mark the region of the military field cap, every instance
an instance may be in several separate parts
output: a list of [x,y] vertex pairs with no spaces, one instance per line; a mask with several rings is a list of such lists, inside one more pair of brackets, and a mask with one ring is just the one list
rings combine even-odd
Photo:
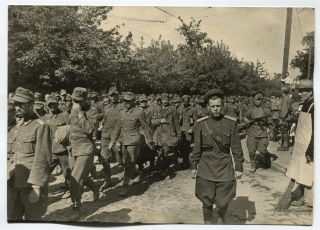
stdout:
[[58,101],[56,97],[57,96],[51,95],[49,97],[48,95],[47,102],[48,106],[50,103],[58,103]]
[[147,101],[147,98],[145,94],[143,94],[139,96],[139,100],[140,102],[145,101]]
[[86,99],[88,94],[88,92],[86,88],[80,87],[76,87],[76,89],[75,87],[71,96],[71,98],[78,101],[82,101]]
[[118,91],[115,89],[117,88],[111,87],[108,92],[109,97],[110,96],[114,95],[118,95]]
[[135,98],[135,94],[131,92],[125,92],[123,98],[123,100],[130,101],[134,100]]
[[259,93],[260,94],[255,95],[255,98],[256,100],[263,99],[263,95]]
[[220,89],[212,89],[208,91],[207,91],[204,96],[204,101],[207,102],[208,102],[211,97],[216,96],[220,98],[223,98],[224,96],[224,92]]
[[39,110],[40,109],[44,109],[44,107],[45,103],[41,101],[35,101],[34,104],[34,109]]
[[98,94],[96,93],[98,92],[92,91],[88,94],[88,98],[91,99],[93,99],[97,97]]
[[181,98],[179,96],[175,96],[173,99],[173,103],[176,103],[181,102]]
[[67,91],[65,89],[61,89],[60,94],[61,95],[67,95]]
[[313,81],[308,79],[304,79],[300,80],[298,84],[296,86],[297,89],[313,89]]
[[188,95],[183,95],[181,99],[183,101],[190,101],[191,97]]
[[200,96],[196,98],[196,102],[199,103],[203,103],[204,102],[204,98],[201,96]]
[[13,101],[24,103],[33,102],[35,98],[34,99],[34,95],[32,91],[31,90],[20,87],[18,87],[15,92],[15,94],[12,98]]
[[169,97],[170,96],[166,93],[163,93],[161,96],[162,99],[168,99]]

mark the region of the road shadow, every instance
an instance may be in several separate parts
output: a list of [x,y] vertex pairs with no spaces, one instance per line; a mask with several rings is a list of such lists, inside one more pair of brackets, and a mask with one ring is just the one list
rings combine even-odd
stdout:
[[106,211],[101,213],[90,216],[85,219],[85,221],[90,222],[97,222],[101,223],[105,222],[118,223],[127,223],[129,222],[131,218],[130,219],[129,213],[133,210],[126,208],[122,208],[124,209],[116,210],[118,211],[108,212]]
[[253,220],[256,214],[255,202],[249,200],[247,196],[239,196],[241,197],[237,197],[230,202],[228,210],[226,220],[227,218],[227,224],[246,224],[247,221],[249,221]]

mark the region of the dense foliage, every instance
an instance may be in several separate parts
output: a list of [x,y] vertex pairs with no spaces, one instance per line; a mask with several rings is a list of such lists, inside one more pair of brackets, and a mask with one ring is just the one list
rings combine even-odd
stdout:
[[8,74],[9,91],[13,90],[18,86],[24,86],[37,91],[57,90],[63,88],[70,90],[76,86],[84,86],[91,89],[100,90],[109,88],[111,82],[116,82],[121,90],[131,90],[138,93],[165,92],[182,94],[186,93],[200,94],[213,87],[221,87],[227,94],[240,95],[246,95],[261,92],[267,95],[279,92],[280,78],[275,76],[272,80],[261,62],[249,63],[232,56],[227,45],[220,41],[215,41],[207,36],[207,33],[201,31],[201,22],[191,18],[190,22],[186,23],[181,19],[181,25],[176,31],[185,37],[185,42],[175,46],[160,37],[152,42],[146,47],[142,37],[140,44],[133,44],[131,32],[125,38],[119,34],[117,26],[109,30],[102,30],[101,23],[108,20],[108,14],[112,9],[111,7],[63,6],[56,7],[48,6],[9,6],[9,69]]

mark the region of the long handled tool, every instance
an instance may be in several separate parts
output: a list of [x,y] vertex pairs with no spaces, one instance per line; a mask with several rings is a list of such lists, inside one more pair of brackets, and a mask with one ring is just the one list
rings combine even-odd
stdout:
[[291,192],[294,186],[295,182],[295,180],[293,179],[291,179],[286,189],[285,193],[281,196],[275,209],[276,211],[283,212],[287,211],[290,206],[291,200]]

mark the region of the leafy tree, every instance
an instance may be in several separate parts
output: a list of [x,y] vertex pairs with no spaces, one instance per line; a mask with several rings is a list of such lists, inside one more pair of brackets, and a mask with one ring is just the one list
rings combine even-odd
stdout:
[[306,46],[306,48],[302,50],[298,50],[295,56],[292,60],[291,62],[291,66],[300,70],[300,76],[297,76],[301,79],[306,79],[308,75],[308,66],[310,66],[310,78],[313,79],[314,65],[314,35],[315,35],[314,31],[308,33],[303,37],[302,44]]

